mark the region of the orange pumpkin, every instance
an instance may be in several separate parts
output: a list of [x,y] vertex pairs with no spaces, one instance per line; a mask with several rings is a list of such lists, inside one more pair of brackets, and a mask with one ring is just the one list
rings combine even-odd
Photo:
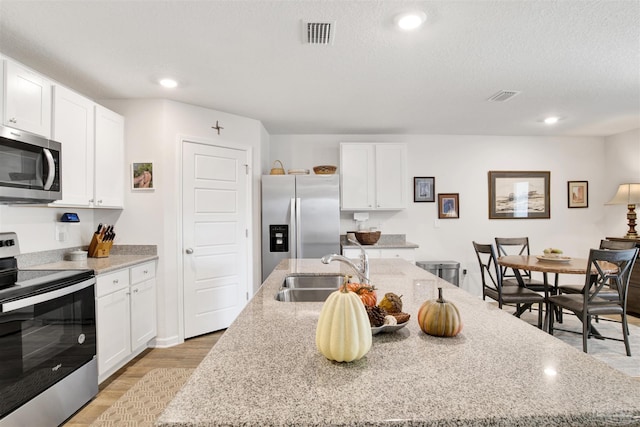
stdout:
[[348,290],[357,294],[360,298],[364,305],[372,307],[377,305],[377,295],[375,287],[363,284],[357,283],[350,283],[346,286]]

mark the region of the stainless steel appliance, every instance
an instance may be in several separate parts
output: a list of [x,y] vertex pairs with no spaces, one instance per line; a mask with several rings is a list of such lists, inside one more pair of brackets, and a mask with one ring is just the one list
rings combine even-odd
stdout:
[[57,142],[26,132],[19,131],[8,127],[0,126],[0,203],[7,204],[30,203],[49,203],[62,198],[61,175],[61,144]]
[[319,258],[327,254],[340,252],[339,240],[340,236],[339,175],[264,175],[262,179],[262,276],[264,280],[281,260],[287,258]]
[[95,287],[95,279],[93,270],[22,270],[17,268],[18,242],[16,233],[0,233],[0,426],[58,426],[96,395],[98,391],[98,381],[96,351]]

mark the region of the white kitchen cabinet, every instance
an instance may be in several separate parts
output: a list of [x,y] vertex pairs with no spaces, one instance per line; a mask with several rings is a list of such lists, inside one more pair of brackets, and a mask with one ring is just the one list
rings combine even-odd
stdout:
[[132,267],[130,272],[131,288],[131,336],[132,350],[135,351],[141,348],[146,348],[148,342],[157,335],[156,300],[155,262],[149,262],[136,267]]
[[53,113],[52,138],[62,144],[62,177],[63,199],[55,202],[54,205],[90,207],[94,198],[94,102],[62,86],[53,86]]
[[124,156],[124,118],[118,114],[96,104],[95,109],[95,151],[94,196],[93,207],[123,208],[125,171]]
[[96,310],[98,375],[101,382],[142,352],[156,335],[157,331],[156,304],[155,261],[149,262],[96,277]]
[[130,317],[130,301],[129,270],[125,269],[109,274],[96,276],[96,312],[97,334],[97,357],[100,380],[106,379],[105,373],[115,372],[120,363],[128,357],[131,353]]
[[341,210],[397,210],[406,209],[408,200],[407,159],[407,151],[406,144],[388,143],[340,143],[341,204]]
[[[364,248],[367,254],[370,259],[387,258],[396,258],[403,259],[415,264],[415,249],[411,248]],[[344,256],[351,259],[359,259],[361,251],[356,248],[346,248],[342,250],[343,257]]]
[[51,81],[46,78],[11,60],[4,60],[4,96],[2,121],[4,125],[50,138],[51,132]]

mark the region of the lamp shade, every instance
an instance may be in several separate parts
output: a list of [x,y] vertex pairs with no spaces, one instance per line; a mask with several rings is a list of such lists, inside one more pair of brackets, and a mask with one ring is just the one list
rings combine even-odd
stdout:
[[620,184],[616,194],[610,201],[605,204],[610,205],[620,204],[627,205],[640,204],[640,183],[629,183],[627,184]]

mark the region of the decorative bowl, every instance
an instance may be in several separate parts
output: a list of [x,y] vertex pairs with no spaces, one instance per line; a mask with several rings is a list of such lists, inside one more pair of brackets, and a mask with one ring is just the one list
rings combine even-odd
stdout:
[[357,240],[363,245],[372,245],[378,242],[381,235],[381,231],[356,231],[355,234]]
[[337,168],[336,166],[328,165],[319,165],[321,166],[317,166],[313,167],[314,173],[317,174],[333,174],[336,172]]

